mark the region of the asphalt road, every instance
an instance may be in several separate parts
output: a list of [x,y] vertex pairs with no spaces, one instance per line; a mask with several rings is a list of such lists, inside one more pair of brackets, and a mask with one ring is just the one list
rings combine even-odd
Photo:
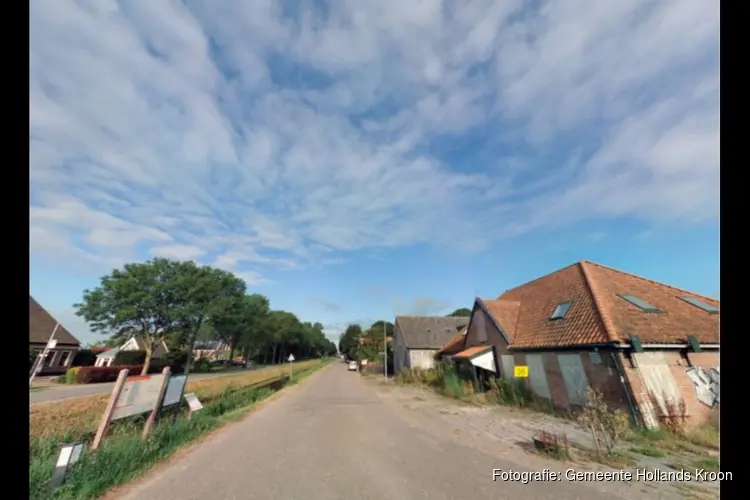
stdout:
[[[54,401],[71,398],[106,394],[111,393],[114,386],[114,382],[110,383],[68,386],[62,385],[56,385],[45,388],[41,390],[29,391],[30,405],[38,403]],[[242,369],[234,369],[224,372],[206,374],[208,373],[190,374],[190,380],[198,380],[216,378],[234,375],[247,371]],[[264,367],[255,369],[261,371]]]
[[449,439],[439,437],[407,422],[396,409],[381,400],[370,386],[355,373],[348,372],[343,364],[336,363],[255,412],[246,419],[220,432],[214,437],[117,494],[116,498],[138,500],[178,498],[182,500],[216,498],[228,499],[323,500],[349,499],[366,500],[388,500],[496,498],[520,500],[567,499],[597,500],[611,498],[591,489],[582,483],[556,482],[492,482],[492,469],[528,470]]

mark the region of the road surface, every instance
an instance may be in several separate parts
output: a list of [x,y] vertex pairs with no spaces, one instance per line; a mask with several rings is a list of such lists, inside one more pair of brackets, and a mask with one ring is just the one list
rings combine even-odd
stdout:
[[340,499],[383,500],[511,499],[515,500],[574,499],[598,500],[610,498],[582,483],[554,482],[492,482],[492,469],[529,470],[409,424],[397,409],[381,400],[372,387],[341,364],[335,363],[241,421],[221,431],[216,436],[115,494],[114,498],[134,500],[191,499],[335,500]]
[[[54,401],[71,398],[107,394],[111,393],[114,386],[114,382],[110,383],[79,385],[65,386],[67,385],[52,385],[39,390],[29,391],[30,405],[38,403]],[[199,380],[216,378],[238,374],[249,370],[243,369],[231,369],[225,372],[213,373],[198,373],[190,375],[190,380]],[[261,371],[264,367],[255,369]]]

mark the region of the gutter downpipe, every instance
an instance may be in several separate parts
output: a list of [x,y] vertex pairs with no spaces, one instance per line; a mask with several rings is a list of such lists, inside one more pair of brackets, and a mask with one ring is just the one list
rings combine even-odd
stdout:
[[637,411],[625,377],[618,358],[615,352],[610,351],[610,354],[614,362],[615,368],[618,372],[619,378],[623,387],[626,397],[631,414],[635,423],[639,422],[639,415]]

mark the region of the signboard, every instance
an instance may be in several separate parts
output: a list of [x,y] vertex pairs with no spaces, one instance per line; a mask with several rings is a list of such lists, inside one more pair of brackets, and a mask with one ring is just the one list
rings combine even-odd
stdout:
[[514,377],[519,378],[528,378],[529,374],[528,366],[518,365],[514,367]]
[[134,415],[147,412],[152,411],[158,399],[164,377],[163,374],[139,377],[133,377],[129,379],[123,388],[115,405],[111,420],[115,420]]
[[290,354],[288,358],[288,361],[291,362],[295,361],[295,356],[294,358],[293,354]]
[[179,403],[188,377],[185,375],[178,376],[170,377],[162,404],[163,408],[169,406]]
[[189,393],[184,396],[189,406],[191,412],[197,411],[203,408],[203,406],[194,393]]

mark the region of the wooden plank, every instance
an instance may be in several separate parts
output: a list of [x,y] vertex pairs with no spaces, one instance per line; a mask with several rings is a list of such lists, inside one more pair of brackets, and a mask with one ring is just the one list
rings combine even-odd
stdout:
[[114,410],[123,388],[127,380],[129,369],[122,369],[119,373],[108,403],[101,420],[91,447],[92,451],[98,449],[100,444],[109,427]]

